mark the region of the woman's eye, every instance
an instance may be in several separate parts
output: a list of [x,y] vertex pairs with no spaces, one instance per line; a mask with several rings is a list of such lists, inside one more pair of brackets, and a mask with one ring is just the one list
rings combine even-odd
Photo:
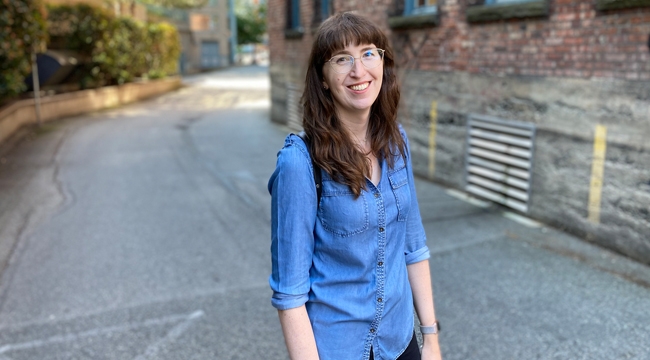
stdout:
[[349,61],[348,57],[343,56],[343,57],[336,58],[335,61],[338,64],[345,64],[349,62]]
[[374,51],[366,51],[363,55],[363,57],[367,58],[372,57],[376,56],[375,55]]

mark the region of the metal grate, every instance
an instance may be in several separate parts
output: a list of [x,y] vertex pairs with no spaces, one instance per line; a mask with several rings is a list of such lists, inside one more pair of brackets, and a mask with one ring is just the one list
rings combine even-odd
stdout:
[[493,117],[471,114],[468,123],[468,147],[466,163],[466,191],[479,196],[523,212],[527,212],[530,195],[531,173],[533,157],[535,130],[534,125],[501,120]]
[[288,81],[287,86],[287,103],[288,127],[294,130],[298,131],[302,130],[302,108],[300,105],[300,100],[301,94],[296,85]]

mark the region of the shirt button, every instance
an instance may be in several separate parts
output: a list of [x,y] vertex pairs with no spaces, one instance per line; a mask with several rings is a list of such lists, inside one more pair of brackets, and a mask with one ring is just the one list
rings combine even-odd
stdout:
[[384,232],[384,228],[382,227],[380,227],[379,230],[379,232]]
[[383,300],[382,298],[378,298],[377,301],[381,303]]
[[374,196],[376,198],[380,197],[379,196],[379,193],[375,193]]
[[378,262],[378,266],[383,266],[383,262]]
[[371,328],[370,331],[371,333],[375,333],[375,329],[373,328]]

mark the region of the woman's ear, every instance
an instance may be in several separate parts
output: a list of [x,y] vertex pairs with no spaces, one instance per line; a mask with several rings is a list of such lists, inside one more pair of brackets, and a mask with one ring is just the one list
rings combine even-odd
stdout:
[[330,89],[329,88],[329,87],[325,81],[323,81],[322,84],[323,84],[323,88],[326,90]]

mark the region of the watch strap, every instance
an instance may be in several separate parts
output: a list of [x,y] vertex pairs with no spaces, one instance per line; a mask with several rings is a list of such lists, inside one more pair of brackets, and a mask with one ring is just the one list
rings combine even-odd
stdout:
[[420,332],[423,334],[437,334],[439,333],[441,329],[440,324],[438,321],[435,321],[433,325],[427,326],[420,326]]

